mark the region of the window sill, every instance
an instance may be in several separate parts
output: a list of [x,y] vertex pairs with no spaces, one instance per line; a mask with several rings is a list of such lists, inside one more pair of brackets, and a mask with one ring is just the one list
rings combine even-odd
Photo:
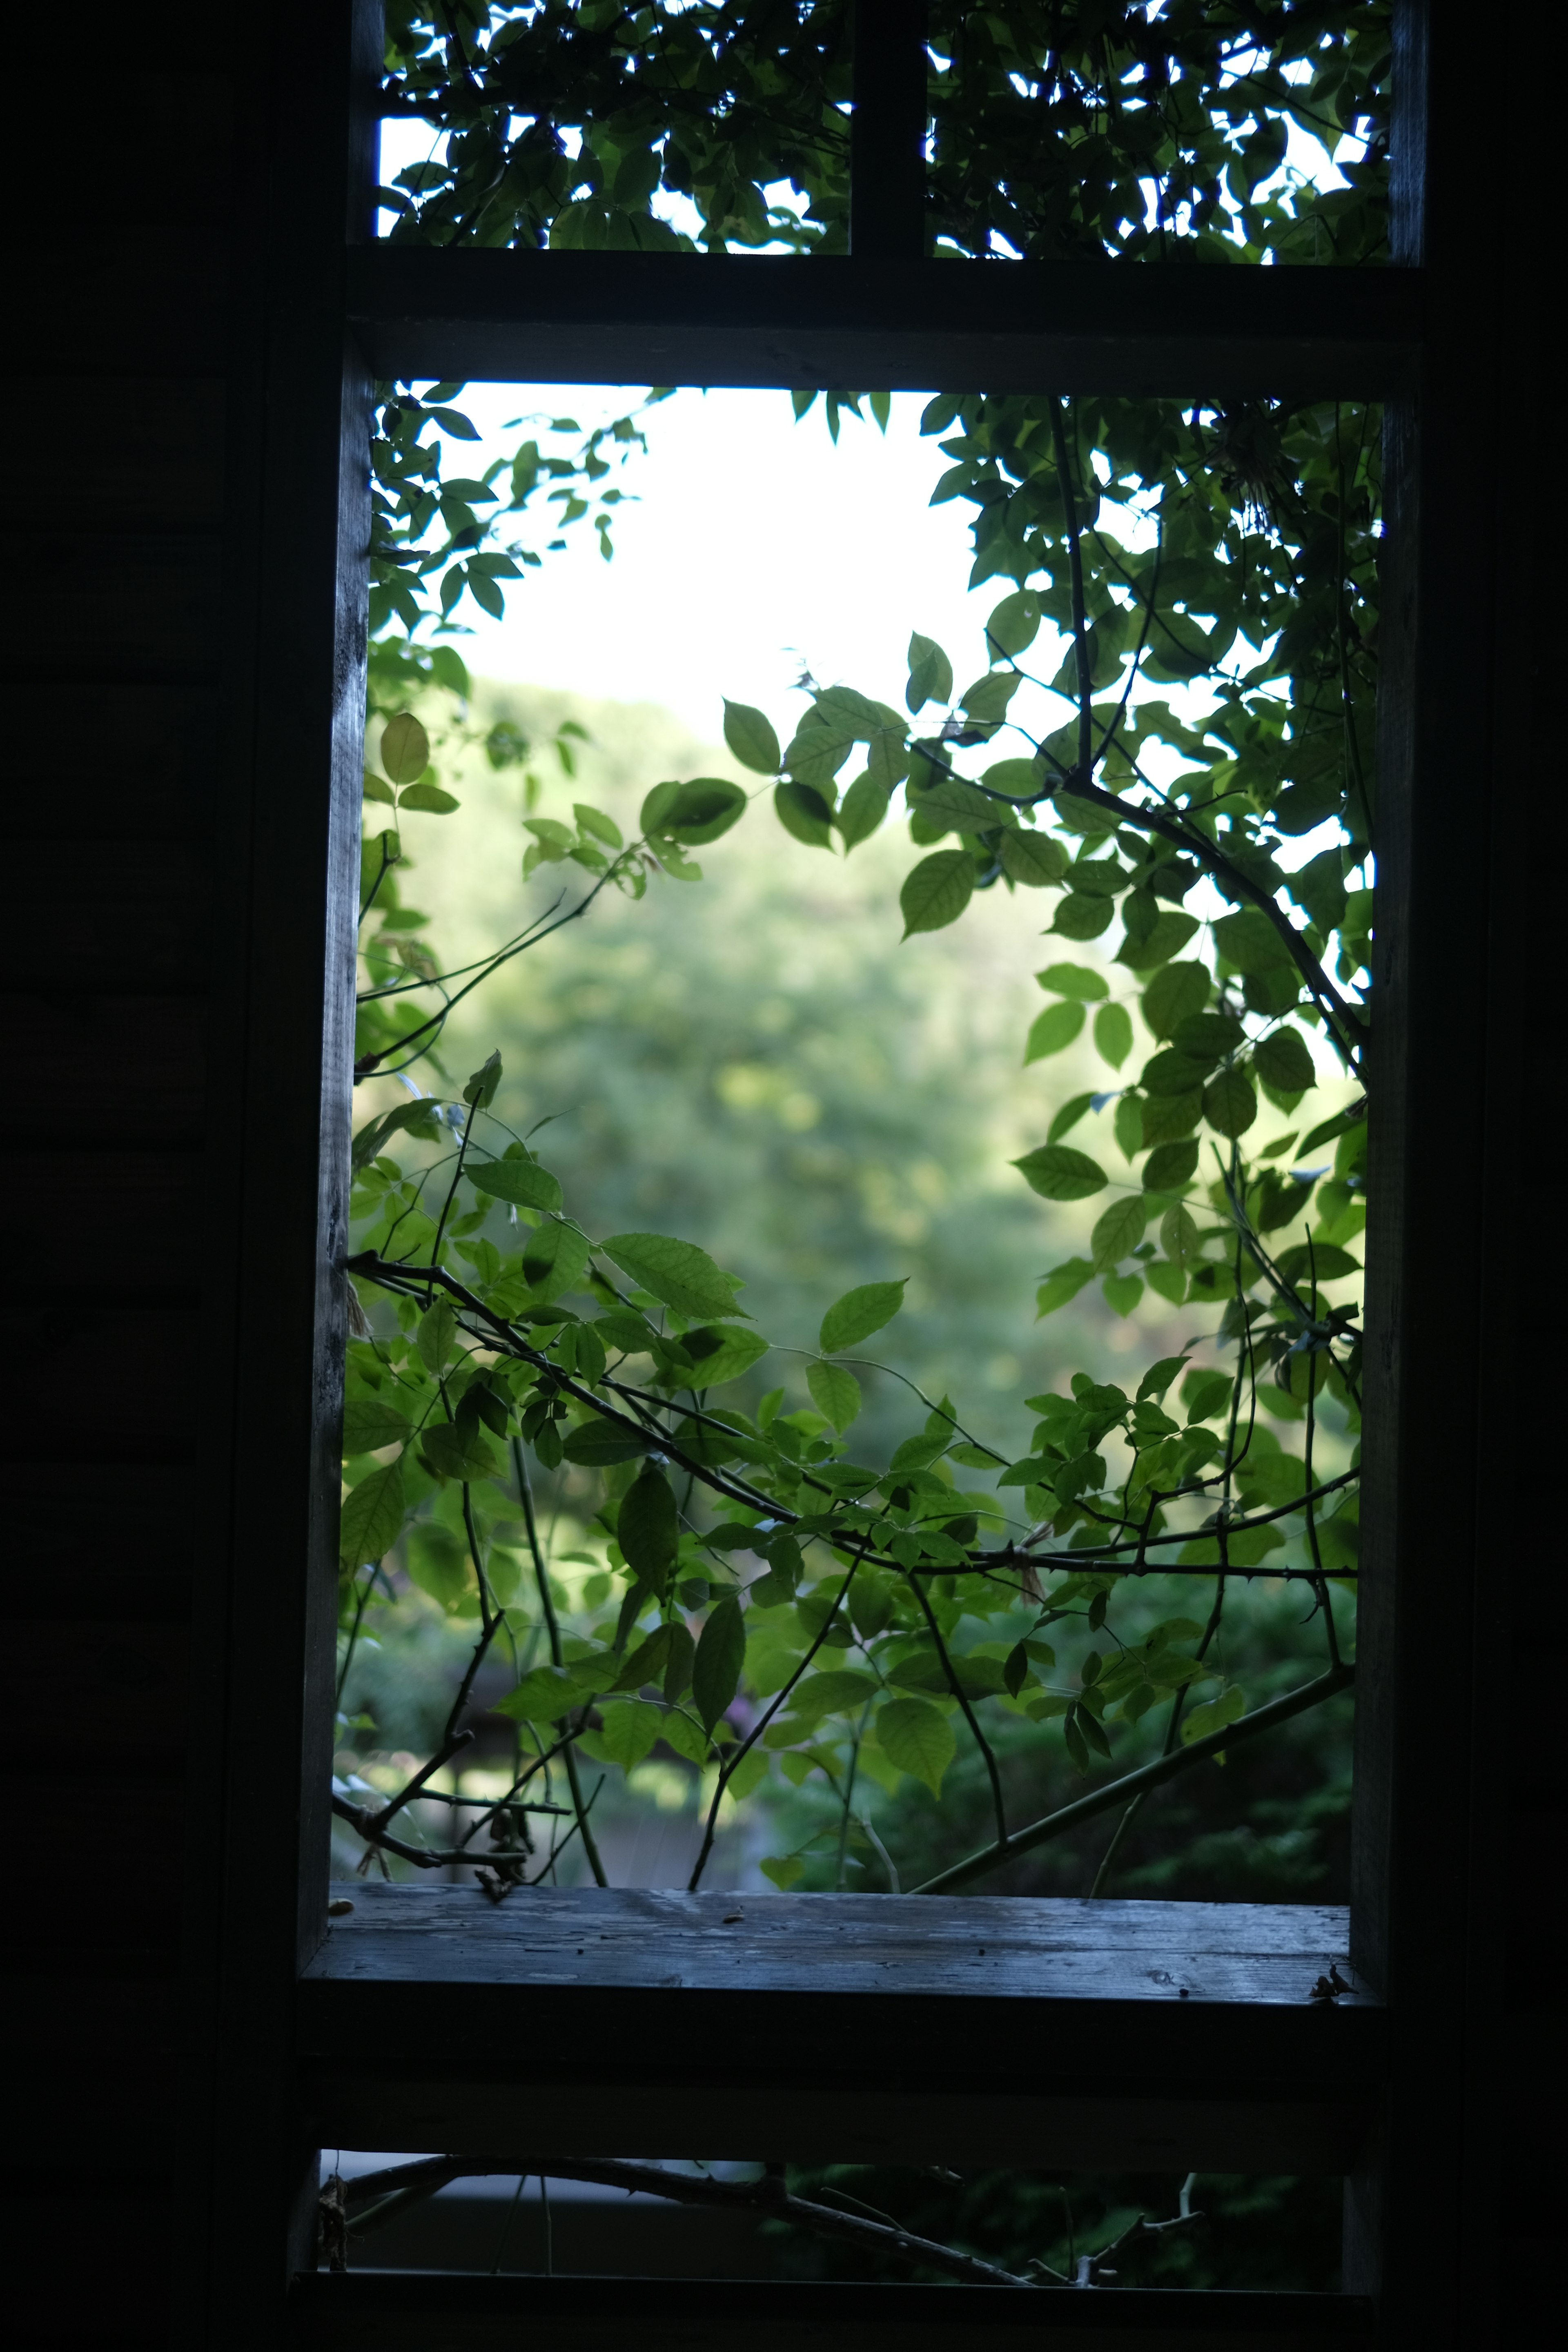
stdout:
[[1312,1985],[1334,1965],[1347,1978],[1348,1914],[1329,1906],[532,1889],[493,1907],[473,1887],[355,1885],[353,1915],[333,1924],[298,1988],[297,2052],[311,2123],[324,2146],[486,2152],[667,2156],[673,2146],[728,2157],[773,2150],[797,2160],[994,2163],[1094,2169],[1344,2172],[1354,2165],[1371,2119],[1384,2053],[1382,2007],[1359,1992],[1315,2000]]

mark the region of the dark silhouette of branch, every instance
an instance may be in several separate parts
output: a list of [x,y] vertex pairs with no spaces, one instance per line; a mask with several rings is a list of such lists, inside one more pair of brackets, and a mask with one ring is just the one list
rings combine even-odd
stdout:
[[655,2165],[617,2159],[577,2159],[522,2155],[503,2163],[493,2157],[438,2156],[362,2176],[342,2185],[347,2202],[363,2210],[349,2216],[350,2235],[362,2235],[388,2222],[409,2205],[458,2179],[523,2175],[577,2180],[721,2210],[760,2211],[808,2230],[940,2271],[961,2283],[977,2285],[1032,2286],[1037,2282],[897,2226],[835,2209],[792,2194],[781,2168],[769,2168],[755,2181],[736,2183],[670,2173]]

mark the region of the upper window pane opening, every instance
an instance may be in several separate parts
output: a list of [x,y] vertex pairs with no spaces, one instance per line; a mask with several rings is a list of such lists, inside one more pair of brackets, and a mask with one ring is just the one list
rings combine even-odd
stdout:
[[940,0],[924,10],[868,5],[858,34],[852,8],[809,0],[764,14],[679,0],[636,13],[550,0],[540,5],[469,8],[459,29],[419,7],[389,16],[378,198],[381,232],[395,241],[535,249],[971,258],[1195,260],[1354,266],[1385,259],[1390,12],[1386,4],[1258,12],[1195,5],[1132,6],[1110,22],[1097,6],[1016,5],[984,12]]
[[[481,1869],[495,1894],[554,1871],[634,1883],[1333,1897],[1348,1790],[1366,964],[1371,923],[1376,415],[1354,404],[624,391],[383,386],[364,870],[354,1282],[373,1328],[351,1345],[337,1804],[348,1867],[367,1829],[388,1870]],[[1150,1776],[1086,1814],[1080,1801],[1135,1771]]]

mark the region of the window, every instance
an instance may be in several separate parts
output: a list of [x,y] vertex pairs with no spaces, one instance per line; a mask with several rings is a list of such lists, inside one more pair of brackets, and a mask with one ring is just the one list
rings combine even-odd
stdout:
[[[1161,1958],[1171,2000],[1152,2001],[1134,1935],[1102,1965],[1090,1950],[1019,1967],[1016,2018],[1065,1982],[1094,1984],[1117,2055],[1064,2088],[1055,2058],[1021,2075],[1017,2027],[1000,2026],[994,1991],[959,1992],[952,1945],[974,1934],[973,1915],[942,1914],[917,1963],[910,2010],[862,1990],[886,1955],[874,1942],[828,1972],[814,1939],[773,1962],[757,1934],[737,1987],[731,1921],[704,1926],[700,1906],[641,1899],[622,1911],[629,1963],[532,1970],[567,2037],[575,2013],[605,2020],[609,2045],[587,2059],[499,2061],[522,1956],[561,1958],[588,1914],[560,1897],[521,1941],[507,1909],[448,1927],[455,1895],[432,1888],[417,1906],[380,1894],[312,1958],[301,1988],[301,2047],[309,2100],[325,2139],[383,2145],[510,2145],[515,2092],[524,2084],[557,2149],[604,2126],[593,2102],[613,2092],[617,2134],[668,2131],[672,2097],[694,2131],[745,2083],[749,2117],[791,2123],[808,2081],[810,2130],[834,2115],[839,2143],[952,2149],[967,2131],[1037,2150],[1042,2129],[1079,2148],[1100,2129],[1111,2146],[1256,2148],[1260,2163],[1309,2148],[1355,2162],[1384,2075],[1384,2015],[1371,1995],[1319,2003],[1270,2000],[1266,1988],[1308,1957],[1306,1945],[1258,1957],[1187,1948]],[[1415,562],[1410,499],[1419,463],[1405,405],[1417,378],[1424,290],[1413,236],[1397,224],[1392,270],[1194,268],[1147,257],[1110,272],[1055,260],[1041,325],[1024,324],[1001,248],[983,271],[942,270],[899,246],[910,219],[856,238],[850,193],[850,255],[816,257],[824,283],[788,257],[702,257],[610,250],[545,257],[365,245],[351,255],[351,311],[378,379],[598,376],[612,380],[1002,385],[1026,393],[1179,392],[1221,378],[1242,397],[1383,398],[1393,404],[1391,559],[1396,581]],[[1393,1648],[1392,1570],[1371,1632],[1380,1703],[1363,1713],[1358,1966],[1375,1992],[1390,1987],[1392,1909],[1417,1864],[1390,1851],[1388,1678],[1405,1688],[1411,1654]],[[1385,766],[1379,883],[1396,909],[1407,906],[1414,828],[1402,732],[1414,659],[1403,606],[1384,647]],[[965,2003],[976,2037],[963,2067],[908,2069],[909,2018],[927,2000]],[[706,2087],[689,2053],[668,2022],[688,1993],[768,2065],[715,2065]],[[1402,1473],[1382,1472],[1370,1524],[1392,1561],[1408,1538],[1394,1506]],[[1373,1256],[1373,1317],[1389,1320],[1404,1238],[1396,1229]],[[303,2309],[347,2312],[352,2283],[306,2283]],[[810,2077],[816,2052],[850,2048],[855,2070],[829,2084]],[[1353,2300],[1313,2321],[1329,2331],[1369,2324]],[[1390,1034],[1408,1017],[1404,979],[1388,968]],[[464,2038],[455,2050],[441,2025],[461,1985]],[[668,1982],[650,1984],[649,1949],[669,1953]],[[1204,1970],[1235,1989],[1229,1999],[1205,1999]],[[1387,1463],[1402,1423],[1385,1393]]]

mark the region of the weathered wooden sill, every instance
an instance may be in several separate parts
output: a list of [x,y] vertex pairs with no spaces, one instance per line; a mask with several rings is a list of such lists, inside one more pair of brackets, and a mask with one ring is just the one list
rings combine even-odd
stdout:
[[355,1885],[299,1987],[297,2046],[306,2106],[324,2146],[518,2155],[776,2156],[800,2161],[984,2162],[1094,2169],[1344,2172],[1355,2163],[1375,2105],[1384,2053],[1384,2011],[1362,1992],[1314,2000],[1311,1988],[1333,1965],[1348,1979],[1346,1913],[1321,1906],[535,1889],[494,1906],[471,1887]]

